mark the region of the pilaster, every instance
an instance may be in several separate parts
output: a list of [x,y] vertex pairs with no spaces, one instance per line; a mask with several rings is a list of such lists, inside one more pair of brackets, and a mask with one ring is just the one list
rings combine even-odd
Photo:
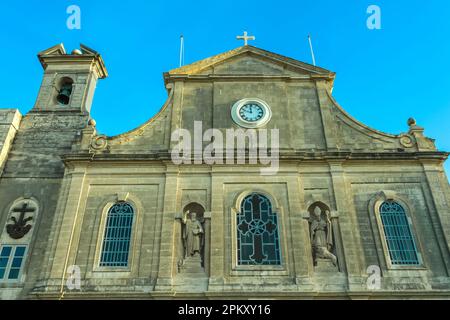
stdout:
[[330,161],[329,163],[333,189],[337,211],[339,212],[339,226],[342,238],[344,256],[350,289],[354,286],[354,290],[360,290],[360,283],[363,267],[362,246],[356,213],[352,199],[351,190],[351,185],[347,179],[346,179],[344,170],[340,161]]
[[164,207],[163,212],[159,250],[159,268],[157,281],[155,289],[157,291],[172,291],[172,279],[176,274],[176,270],[174,266],[177,254],[175,250],[175,230],[176,224],[175,220],[177,209],[177,204],[178,184],[179,176],[178,167],[167,163],[167,168],[164,193]]
[[422,164],[428,187],[429,188],[433,204],[435,210],[430,210],[431,219],[433,223],[433,228],[437,238],[441,253],[447,272],[447,276],[450,275],[450,203],[448,202],[450,198],[448,185],[448,181],[445,175],[442,165],[443,164],[423,161]]
[[61,291],[64,291],[66,270],[69,265],[69,259],[73,244],[75,235],[80,226],[78,222],[80,218],[80,206],[83,200],[82,193],[83,186],[85,182],[86,172],[86,165],[79,165],[69,169],[65,179],[70,179],[67,192],[61,192],[56,212],[58,215],[58,209],[61,209],[62,215],[60,220],[59,233],[56,238],[56,246],[50,275],[50,279],[61,279]]
[[213,174],[211,178],[212,182],[211,183],[211,238],[210,242],[211,248],[210,259],[210,272],[209,291],[220,291],[224,283],[224,228],[223,185],[223,178],[218,177]]

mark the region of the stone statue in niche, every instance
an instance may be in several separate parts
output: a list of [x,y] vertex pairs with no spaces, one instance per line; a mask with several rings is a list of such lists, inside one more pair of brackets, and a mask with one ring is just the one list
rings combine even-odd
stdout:
[[203,245],[203,240],[204,230],[200,220],[197,219],[197,213],[187,211],[183,218],[183,222],[184,226],[183,231],[184,257],[185,259],[189,257],[200,257],[202,253]]
[[316,206],[313,211],[310,218],[310,233],[314,263],[315,265],[317,262],[317,258],[319,258],[331,260],[334,266],[337,266],[337,258],[332,252],[333,246],[333,242],[332,227],[330,217],[330,211],[326,209],[324,213],[319,206]]
[[178,266],[178,274],[174,279],[173,284],[179,291],[188,291],[203,292],[207,290],[208,280],[204,265],[205,229],[203,225],[204,220],[203,211],[193,208],[186,210],[182,217],[178,218],[181,224],[180,248]]

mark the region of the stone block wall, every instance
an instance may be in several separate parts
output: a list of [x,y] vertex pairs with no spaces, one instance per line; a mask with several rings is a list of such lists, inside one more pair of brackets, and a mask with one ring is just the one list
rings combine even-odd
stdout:
[[[450,290],[447,261],[448,253],[442,250],[442,229],[436,223],[437,215],[435,206],[430,197],[430,188],[419,163],[406,163],[382,162],[362,164],[354,162],[340,164],[321,161],[312,163],[283,163],[277,176],[260,176],[258,168],[240,165],[230,166],[183,166],[175,174],[173,165],[151,162],[118,166],[111,163],[94,162],[75,170],[69,170],[63,183],[67,193],[62,192],[51,237],[55,247],[48,254],[52,264],[46,276],[47,285],[37,289],[29,296],[55,297],[64,293],[64,297],[137,297],[141,298],[166,297],[176,294],[187,297],[194,294],[204,297],[260,297],[299,298],[320,295],[331,297],[382,297],[441,296]],[[283,265],[273,268],[261,268],[257,266],[243,270],[236,265],[236,229],[234,216],[239,209],[238,199],[244,192],[262,192],[270,196],[279,217],[279,230]],[[420,267],[404,268],[391,268],[386,264],[387,254],[383,247],[378,224],[370,207],[371,199],[381,191],[394,192],[408,203],[414,232],[423,263]],[[208,240],[208,261],[205,269],[209,277],[207,289],[200,292],[188,290],[197,286],[186,285],[184,292],[179,292],[174,282],[179,275],[177,263],[181,235],[176,216],[191,201],[200,203],[211,216],[210,238]],[[129,268],[119,271],[98,266],[106,210],[119,199],[127,199],[137,208],[133,232]],[[331,210],[339,270],[313,265],[308,221],[308,207],[318,201],[324,202]],[[83,290],[70,291],[63,285],[64,268],[74,264],[80,266]],[[367,268],[372,265],[380,266],[383,287],[377,291],[368,290],[366,282],[368,277]]]

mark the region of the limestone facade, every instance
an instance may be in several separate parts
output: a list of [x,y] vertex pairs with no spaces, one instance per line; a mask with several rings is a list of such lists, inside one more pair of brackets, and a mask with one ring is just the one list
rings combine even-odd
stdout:
[[[142,126],[118,136],[109,137],[97,132],[90,110],[97,80],[108,77],[101,55],[87,47],[81,46],[82,53],[67,54],[63,46],[59,45],[39,53],[45,76],[35,105],[23,118],[17,110],[0,109],[0,245],[25,245],[26,251],[18,280],[0,280],[0,299],[184,298],[272,298],[295,299],[320,297],[331,298],[450,298],[450,188],[442,166],[449,153],[437,151],[433,140],[424,136],[424,129],[411,120],[408,131],[397,135],[387,134],[370,128],[351,117],[341,108],[331,95],[335,73],[251,46],[246,46],[164,73],[168,97],[160,111]],[[233,104],[242,98],[258,98],[270,105],[272,116],[265,129],[279,129],[279,171],[274,175],[261,175],[259,164],[209,164],[205,163],[175,164],[170,156],[174,145],[170,135],[177,129],[184,128],[194,134],[194,121],[201,121],[203,131],[213,128],[225,133],[228,128],[239,128],[229,115]],[[281,263],[277,265],[240,265],[237,260],[237,218],[243,197],[256,192],[268,197],[277,216]],[[404,207],[416,246],[419,264],[410,266],[392,264],[380,215],[380,203],[393,200]],[[129,202],[134,208],[127,267],[100,266],[108,211],[117,202]],[[191,267],[179,268],[182,227],[180,216],[192,202],[203,207],[204,234],[203,273],[188,274]],[[321,259],[314,265],[309,226],[311,208],[319,203],[330,210],[337,267]],[[6,230],[15,211],[24,202],[33,210],[30,230],[22,239],[12,239]],[[67,78],[73,82],[69,105],[57,104],[58,85]],[[72,290],[67,286],[69,266],[79,267],[81,288]],[[371,265],[380,268],[380,287],[376,289],[367,286]]]

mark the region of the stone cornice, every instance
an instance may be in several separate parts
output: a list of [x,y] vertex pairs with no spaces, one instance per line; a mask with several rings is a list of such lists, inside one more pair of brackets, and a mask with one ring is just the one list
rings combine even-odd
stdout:
[[165,82],[168,83],[174,81],[240,81],[248,81],[259,80],[286,81],[290,82],[301,81],[320,80],[333,81],[334,77],[330,74],[326,75],[309,74],[300,76],[278,75],[249,74],[238,74],[234,75],[230,74],[204,74],[206,75],[199,74],[195,75],[183,74],[174,74],[164,73]]
[[308,72],[320,74],[329,74],[327,73],[333,74],[335,73],[326,69],[303,62],[272,52],[249,45],[245,45],[216,55],[175,69],[170,70],[168,74],[192,74],[200,72],[205,69],[213,66],[239,55],[248,53],[280,63],[304,70]]
[[50,64],[67,64],[84,65],[88,65],[95,70],[99,78],[106,78],[108,75],[103,59],[99,53],[81,44],[80,46],[81,50],[81,54],[67,54],[64,48],[63,44],[60,44],[40,52],[38,55],[39,60],[45,71]]
[[334,299],[338,298],[351,299],[384,299],[388,298],[403,299],[412,298],[419,299],[427,299],[448,298],[450,295],[450,290],[432,290],[428,291],[422,290],[379,290],[375,291],[354,291],[342,292],[292,291],[278,292],[270,291],[250,292],[244,291],[202,292],[203,293],[181,292],[163,292],[153,291],[147,292],[129,291],[113,292],[115,291],[97,292],[64,292],[63,298],[60,292],[32,292],[29,297],[36,299],[65,299],[69,300],[74,299],[123,299],[124,296],[130,299],[192,299],[240,299],[259,298],[282,299],[316,298],[323,299]]
[[[397,160],[406,161],[428,160],[439,161],[443,161],[447,159],[449,154],[448,152],[431,151],[427,152],[312,152],[293,151],[289,152],[280,152],[279,160],[284,161],[342,161],[342,162],[354,160],[359,161],[393,161]],[[100,153],[96,154],[92,153],[73,153],[64,155],[61,157],[64,163],[91,161],[119,162],[136,161],[167,161],[171,159],[171,153],[166,150],[164,151],[156,151],[145,153],[123,154]]]

